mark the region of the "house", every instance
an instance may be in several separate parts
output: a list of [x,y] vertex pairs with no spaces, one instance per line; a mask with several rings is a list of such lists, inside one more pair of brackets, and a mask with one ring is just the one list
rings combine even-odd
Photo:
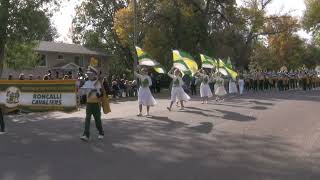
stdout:
[[39,65],[33,69],[21,71],[18,72],[12,69],[4,68],[2,78],[7,78],[9,74],[12,74],[14,78],[18,77],[20,73],[24,73],[27,78],[29,74],[33,74],[35,78],[39,76],[43,77],[47,73],[50,69],[54,77],[58,74],[60,79],[67,73],[71,72],[75,78],[80,67],[85,71],[90,63],[90,59],[94,58],[98,60],[98,67],[104,74],[107,64],[107,62],[110,56],[95,50],[91,50],[80,45],[72,44],[60,43],[44,41],[40,41],[37,47],[33,50],[39,54]]

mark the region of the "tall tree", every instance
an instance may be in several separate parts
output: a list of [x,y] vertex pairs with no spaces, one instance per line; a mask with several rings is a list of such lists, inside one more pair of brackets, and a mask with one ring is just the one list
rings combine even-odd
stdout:
[[54,34],[53,28],[51,27],[49,18],[50,14],[47,12],[51,12],[47,7],[53,7],[48,5],[51,4],[58,5],[60,0],[32,0],[34,1],[24,0],[15,1],[9,0],[0,0],[0,76],[2,73],[6,55],[5,54],[6,49],[14,49],[18,50],[20,48],[15,48],[21,43],[30,43],[35,40],[50,39],[50,34]]
[[320,6],[320,1],[318,0],[305,0],[306,8],[303,19],[303,25],[306,30],[313,33],[314,41],[320,46]]

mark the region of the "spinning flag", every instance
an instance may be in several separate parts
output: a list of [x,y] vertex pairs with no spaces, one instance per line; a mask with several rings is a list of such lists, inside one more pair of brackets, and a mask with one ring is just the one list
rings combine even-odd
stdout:
[[217,63],[215,59],[214,61],[211,57],[201,54],[200,55],[202,63],[202,67],[205,68],[213,69],[217,67]]
[[192,57],[187,53],[182,51],[174,50],[173,51],[173,55],[174,67],[178,69],[184,73],[185,74],[194,75],[198,70],[198,66],[197,64]]
[[166,72],[164,68],[156,61],[151,58],[151,56],[150,56],[144,51],[139,47],[136,46],[136,50],[138,58],[138,62],[140,64],[138,65],[145,66],[153,67],[156,72],[163,74]]
[[227,62],[228,63],[224,63],[220,58],[219,61],[219,71],[224,75],[230,75],[232,78],[233,79],[235,80],[237,78],[238,74],[238,73],[233,70],[232,65],[230,59],[230,57]]

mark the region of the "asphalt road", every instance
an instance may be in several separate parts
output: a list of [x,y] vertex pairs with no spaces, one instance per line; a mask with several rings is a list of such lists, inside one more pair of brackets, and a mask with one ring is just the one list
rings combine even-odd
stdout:
[[186,104],[187,108],[183,111],[175,110],[169,113],[165,108],[169,102],[167,99],[158,99],[158,105],[151,110],[153,118],[137,118],[137,101],[121,102],[112,104],[112,113],[104,116],[104,127],[106,134],[105,138],[102,142],[97,140],[95,127],[92,123],[92,137],[90,143],[84,143],[79,140],[83,127],[84,111],[71,114],[59,113],[18,115],[6,117],[8,126],[8,134],[0,136],[0,180],[94,180],[98,179],[113,180],[261,180],[320,180],[320,91],[306,93],[302,92],[272,93],[251,94],[240,97],[228,97],[224,104],[218,105],[213,101],[207,105],[203,105],[196,99]]

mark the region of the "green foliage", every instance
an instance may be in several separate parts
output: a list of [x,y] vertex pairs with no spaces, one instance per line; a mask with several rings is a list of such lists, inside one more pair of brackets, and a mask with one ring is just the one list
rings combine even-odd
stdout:
[[[245,0],[243,6],[238,7],[235,0],[218,1],[214,0],[139,0],[137,6],[138,28],[138,44],[159,62],[169,69],[172,64],[172,49],[179,49],[190,52],[200,63],[199,52],[217,58],[225,58],[230,57],[236,67],[248,68],[249,64],[262,69],[276,69],[284,65],[291,66],[295,68],[301,65],[305,59],[305,51],[307,47],[304,41],[294,35],[300,27],[297,19],[290,16],[267,15],[266,8],[273,0]],[[135,54],[133,44],[134,18],[132,1],[121,0],[117,1],[89,0],[83,2],[77,9],[77,15],[73,21],[74,29],[74,41],[85,45],[89,47],[102,49],[109,54],[116,54],[124,70],[133,68],[133,55]]]
[[[23,56],[30,58],[33,56],[26,50],[30,50],[33,40],[52,40],[56,34],[56,30],[51,26],[50,19],[51,14],[49,8],[58,7],[60,0],[36,0],[32,1],[26,0],[13,1],[9,0],[0,0],[0,76],[2,73],[3,65],[5,61],[5,57],[8,58],[8,63],[14,67],[21,66],[18,65],[19,61]],[[19,60],[13,63],[14,58],[15,59]],[[25,64],[21,64],[22,68]],[[6,49],[8,52],[4,53]],[[12,51],[15,50],[16,52]]]
[[37,44],[37,42],[33,42],[31,43],[8,43],[6,49],[6,63],[7,67],[17,70],[29,69],[34,68],[37,64],[38,66],[38,60],[39,60],[38,56],[33,50],[34,48]]

